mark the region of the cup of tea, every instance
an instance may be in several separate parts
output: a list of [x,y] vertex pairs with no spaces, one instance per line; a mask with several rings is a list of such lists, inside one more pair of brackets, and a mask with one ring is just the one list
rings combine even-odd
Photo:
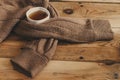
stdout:
[[42,7],[32,7],[34,8],[30,8],[26,13],[26,16],[28,21],[34,24],[39,24],[44,22],[48,20],[49,20],[50,16],[50,13],[46,8]]

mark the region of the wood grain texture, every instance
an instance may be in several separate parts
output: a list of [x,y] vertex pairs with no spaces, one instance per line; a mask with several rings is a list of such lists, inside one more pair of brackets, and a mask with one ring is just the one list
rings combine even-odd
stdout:
[[[39,75],[32,79],[27,77],[20,73],[14,70],[11,64],[10,63],[10,58],[19,54],[20,54],[21,50],[19,49],[22,48],[24,46],[26,41],[23,39],[14,34],[11,34],[4,42],[0,44],[0,80],[119,80],[120,78],[120,64],[117,63],[112,65],[106,65],[100,62],[103,61],[103,62],[106,60],[112,60],[118,62],[120,61],[120,5],[118,4],[109,4],[103,3],[105,4],[95,3],[88,3],[68,2],[51,2],[53,6],[57,7],[56,8],[59,12],[62,17],[88,18],[107,19],[110,21],[112,28],[112,29],[115,34],[115,36],[113,40],[111,41],[101,41],[90,43],[78,44],[60,43],[57,48],[56,53],[53,58],[48,65],[43,71],[39,73]],[[69,15],[62,12],[64,9],[69,8],[74,10],[74,13]],[[104,0],[103,2],[107,2],[108,0]],[[110,1],[118,1],[116,0],[109,0]],[[88,0],[81,0],[85,2]],[[95,63],[95,62],[99,62],[100,63]],[[96,0],[92,1],[94,2]]]
[[[120,4],[107,4],[93,3],[85,3],[71,2],[52,2],[52,6],[53,4],[55,8],[56,6],[56,8],[60,14],[61,16],[66,17],[66,16],[69,17],[85,18],[98,18],[105,19],[110,18],[114,19],[112,18],[116,19],[114,18],[120,19]],[[74,13],[73,14],[69,14],[69,15],[65,13],[63,13],[64,8],[65,9],[69,9],[67,8],[73,9]],[[61,5],[63,6],[60,6]]]
[[74,1],[81,2],[93,2],[106,3],[120,3],[120,0],[49,0],[52,1],[70,1],[74,2],[72,1],[76,2]]
[[[13,70],[13,69],[9,61],[9,58],[0,58],[0,80],[114,80],[115,78],[114,74],[118,74],[119,76],[120,72],[120,64],[116,64],[109,66],[99,63],[84,62],[80,62],[66,61],[50,61],[47,67],[40,73],[34,78],[32,79],[27,77],[22,74],[17,72],[18,71]],[[5,77],[6,76],[8,77]],[[118,78],[119,80],[119,77]]]

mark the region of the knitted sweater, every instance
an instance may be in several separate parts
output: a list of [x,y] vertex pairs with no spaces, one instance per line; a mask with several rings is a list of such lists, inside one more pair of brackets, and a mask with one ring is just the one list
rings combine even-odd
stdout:
[[[17,55],[18,56],[12,58],[11,61],[13,65],[14,68],[20,72],[21,72],[28,76],[33,77],[41,71],[47,64],[54,54],[57,46],[58,40],[64,40],[66,41],[79,43],[86,42],[91,42],[99,40],[109,40],[113,39],[113,33],[110,26],[109,22],[106,20],[101,20],[83,19],[79,19],[65,18],[57,17],[60,15],[56,12],[58,11],[49,3],[49,0],[0,0],[0,12],[1,10],[0,17],[0,42],[1,42],[6,39],[7,35],[8,36],[12,30],[17,34],[20,36],[24,37],[26,39],[31,39],[31,41],[27,42],[25,46],[21,49],[21,54]],[[25,14],[28,9],[35,6],[41,6],[47,8],[50,12],[51,16],[50,20],[38,25],[32,24],[25,19]]]

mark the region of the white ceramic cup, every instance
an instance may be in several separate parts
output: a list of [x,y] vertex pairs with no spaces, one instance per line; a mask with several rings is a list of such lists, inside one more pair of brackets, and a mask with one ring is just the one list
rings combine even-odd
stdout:
[[[42,7],[32,7],[34,8],[30,8],[26,13],[26,16],[28,21],[34,24],[39,24],[44,22],[48,20],[49,20],[50,16],[50,14],[48,10],[46,8]],[[43,18],[45,19],[38,20],[34,20],[29,17],[30,15],[31,14],[35,12],[37,12],[38,11],[42,11],[47,13],[47,17]]]

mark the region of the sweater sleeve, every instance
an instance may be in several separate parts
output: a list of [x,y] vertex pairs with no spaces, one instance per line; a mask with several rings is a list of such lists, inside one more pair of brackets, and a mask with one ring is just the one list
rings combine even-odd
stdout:
[[31,43],[27,43],[26,46],[27,47],[22,48],[22,50],[21,54],[20,54],[17,56],[11,59],[11,61],[13,65],[14,69],[15,69],[20,72],[30,77],[33,77],[37,75],[40,71],[44,69],[44,68],[47,64],[54,54],[57,46],[57,42],[58,42],[57,40],[50,38],[52,39],[41,39],[38,41],[35,40],[34,42],[32,41]]
[[26,21],[21,21],[15,29],[15,32],[19,35],[24,36],[22,37],[35,38],[53,38],[57,39],[64,40],[71,42],[91,42],[99,40],[109,40],[113,39],[113,33],[111,29],[111,27],[109,23],[109,21],[105,20],[96,20],[86,19],[88,20],[79,19],[79,21],[77,21],[74,19],[57,18],[52,18],[54,19],[51,19],[42,24],[36,25],[30,23]]

